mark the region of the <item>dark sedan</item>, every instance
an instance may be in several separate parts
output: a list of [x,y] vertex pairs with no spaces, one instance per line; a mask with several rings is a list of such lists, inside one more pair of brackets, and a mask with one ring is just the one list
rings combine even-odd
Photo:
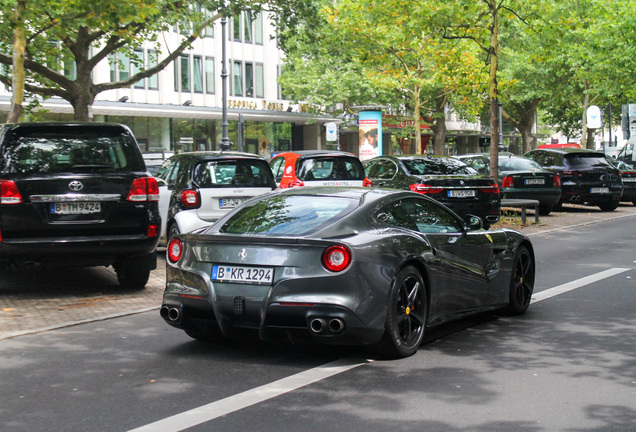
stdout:
[[613,211],[618,207],[623,191],[623,186],[618,169],[609,163],[603,152],[576,148],[552,148],[532,150],[524,155],[537,162],[547,170],[559,174],[561,178],[562,195],[556,207],[560,207],[562,203],[571,203],[597,206],[603,211]]
[[529,306],[534,284],[535,262],[532,243],[520,232],[508,229],[481,231],[481,220],[473,216],[464,221],[446,207],[423,195],[406,191],[363,188],[328,188],[306,187],[281,190],[254,198],[221,219],[211,227],[173,237],[167,248],[167,282],[160,313],[166,322],[198,340],[211,340],[250,329],[266,340],[290,339],[296,342],[371,345],[385,356],[402,357],[415,354],[427,328],[473,313],[499,309],[511,314],[523,314]]
[[483,176],[466,164],[454,158],[441,156],[411,155],[396,155],[394,156],[382,156],[363,162],[368,178],[375,186],[409,190],[426,195],[446,205],[462,217],[469,214],[478,216],[483,220],[484,228],[488,229],[490,225],[496,223],[500,217],[500,192],[497,183],[487,176]]
[[[539,211],[541,215],[549,215],[554,205],[558,203],[561,196],[561,184],[559,175],[546,170],[536,162],[530,159],[508,153],[500,153],[498,159],[498,178],[502,199],[531,199],[540,201]],[[468,154],[455,156],[460,160],[466,163],[484,175],[488,175],[490,166],[490,154]]]

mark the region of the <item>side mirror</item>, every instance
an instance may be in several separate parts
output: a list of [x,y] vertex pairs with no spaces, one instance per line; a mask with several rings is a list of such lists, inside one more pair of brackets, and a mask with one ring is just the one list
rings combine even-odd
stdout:
[[468,215],[464,216],[465,229],[468,231],[475,231],[483,228],[483,222],[481,218],[477,216],[472,215]]

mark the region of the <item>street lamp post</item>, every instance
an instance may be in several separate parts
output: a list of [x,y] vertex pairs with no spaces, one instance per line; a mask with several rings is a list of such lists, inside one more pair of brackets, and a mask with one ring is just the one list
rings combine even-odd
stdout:
[[228,73],[226,63],[226,32],[225,28],[227,19],[224,15],[221,19],[222,37],[222,58],[221,62],[222,66],[221,72],[222,84],[222,133],[221,142],[219,146],[221,150],[229,150],[231,147],[228,134],[228,115],[227,108],[228,104],[227,85],[227,81]]

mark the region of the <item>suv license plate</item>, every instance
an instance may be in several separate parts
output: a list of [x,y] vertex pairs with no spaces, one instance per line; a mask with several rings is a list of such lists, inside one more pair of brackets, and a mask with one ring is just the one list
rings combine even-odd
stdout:
[[605,194],[610,192],[608,187],[594,187],[592,188],[591,189],[591,193],[596,193]]
[[448,196],[452,198],[458,198],[473,197],[477,196],[475,190],[451,190],[449,191],[448,192]]
[[53,214],[59,214],[63,215],[70,214],[90,214],[99,213],[101,210],[101,202],[74,202],[72,203],[52,203],[50,206],[50,212]]
[[272,285],[274,269],[273,268],[263,267],[228,266],[214,265],[212,269],[211,278],[214,281],[240,282],[256,284],[263,284]]
[[219,199],[219,208],[234,208],[242,204],[246,201],[245,199],[229,198],[221,198],[223,199]]

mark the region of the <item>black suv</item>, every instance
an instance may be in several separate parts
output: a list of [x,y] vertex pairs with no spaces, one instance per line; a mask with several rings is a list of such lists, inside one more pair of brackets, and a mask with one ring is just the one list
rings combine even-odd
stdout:
[[537,149],[529,152],[524,155],[537,162],[547,170],[557,173],[561,176],[561,182],[562,194],[560,200],[555,209],[565,203],[571,203],[597,206],[604,211],[613,211],[618,207],[623,191],[623,187],[619,170],[608,162],[603,152],[576,148],[553,148],[549,149]]
[[158,207],[159,192],[156,180],[149,176],[136,140],[127,127],[115,124],[20,123],[0,125],[0,263],[40,262],[49,265],[80,266],[113,265],[122,287],[144,287],[149,277],[150,271],[156,267],[156,248],[161,223]]

